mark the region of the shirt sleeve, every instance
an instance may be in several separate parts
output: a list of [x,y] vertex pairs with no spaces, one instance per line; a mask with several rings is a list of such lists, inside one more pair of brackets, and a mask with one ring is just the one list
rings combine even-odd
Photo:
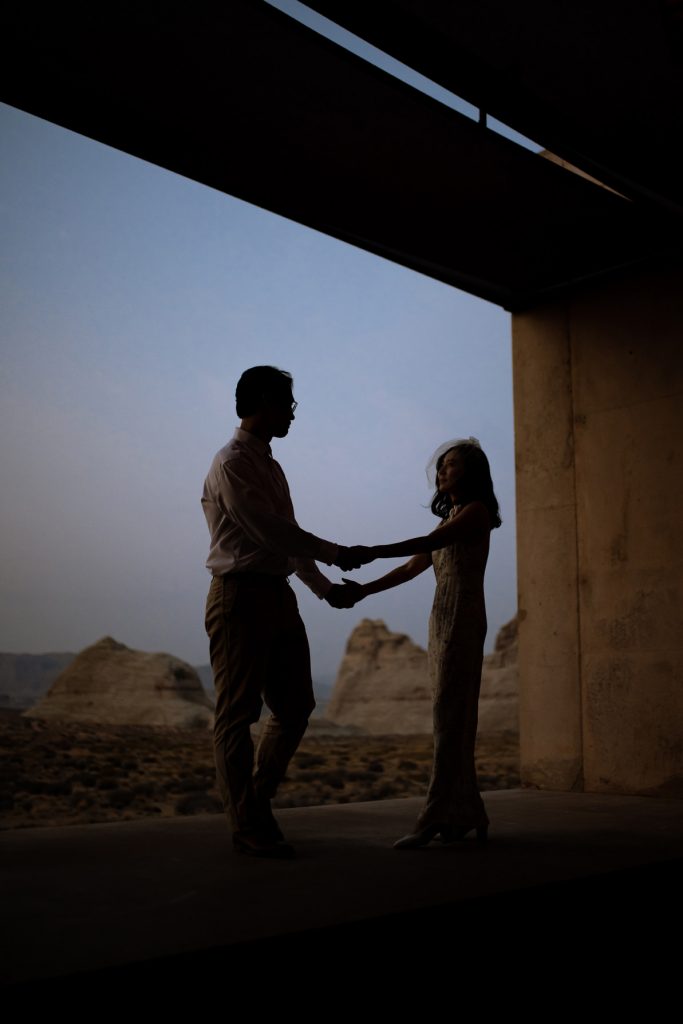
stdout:
[[300,558],[295,560],[295,572],[298,578],[320,599],[324,599],[331,588],[333,584],[318,568],[312,559]]
[[322,539],[301,529],[295,522],[273,511],[267,499],[250,478],[244,462],[238,459],[227,459],[220,467],[217,501],[223,515],[235,522],[254,543],[266,550],[294,558],[313,559],[332,564],[337,555],[338,545]]

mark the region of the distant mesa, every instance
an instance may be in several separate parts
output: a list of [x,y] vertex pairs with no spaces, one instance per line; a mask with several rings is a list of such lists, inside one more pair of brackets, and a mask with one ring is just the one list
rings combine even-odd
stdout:
[[[392,633],[382,620],[363,619],[351,633],[325,717],[338,725],[353,727],[367,734],[417,734],[432,732],[432,701],[427,652],[404,634]],[[493,654],[485,656],[479,709],[479,735],[489,737],[518,731],[517,621],[513,619],[500,629]]]
[[31,706],[44,695],[60,673],[73,661],[75,654],[70,652],[51,652],[42,654],[26,654],[0,653],[0,708],[24,709]]
[[182,660],[165,653],[148,653],[131,649],[108,636],[79,653],[56,679],[45,696],[24,714],[34,718],[75,720],[114,725],[152,725],[178,727],[209,727],[213,722],[213,706],[194,668]]

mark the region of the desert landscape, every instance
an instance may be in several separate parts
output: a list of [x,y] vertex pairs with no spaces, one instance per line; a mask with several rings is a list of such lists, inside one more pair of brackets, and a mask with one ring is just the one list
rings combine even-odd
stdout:
[[[106,726],[22,717],[17,711],[0,710],[0,827],[7,828],[120,821],[153,816],[162,817],[223,812],[215,785],[211,736],[207,730],[144,726]],[[303,806],[423,795],[429,776],[432,748],[430,735],[396,736],[315,735],[314,725],[291,762],[288,775],[275,801],[275,807]],[[514,737],[479,744],[477,763],[481,790],[519,786],[518,745]]]
[[[2,829],[122,821],[143,817],[223,813],[215,782],[211,729],[213,701],[195,669],[170,655],[135,651],[107,636],[66,661],[62,670],[58,655],[45,656],[38,664],[44,676],[48,656],[54,664],[55,680],[41,683],[41,694],[28,708],[0,707],[0,825]],[[425,794],[432,760],[431,701],[426,652],[403,634],[392,633],[382,621],[365,619],[351,633],[328,706],[318,707],[274,803],[277,808],[419,796]],[[514,620],[500,630],[494,651],[484,660],[476,766],[482,791],[520,786],[517,713],[516,624]]]

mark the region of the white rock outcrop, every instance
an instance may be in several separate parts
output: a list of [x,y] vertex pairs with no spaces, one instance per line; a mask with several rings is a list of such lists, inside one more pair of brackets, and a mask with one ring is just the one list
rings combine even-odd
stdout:
[[57,678],[44,697],[24,714],[29,717],[76,720],[114,725],[152,725],[182,727],[209,727],[213,721],[213,707],[194,668],[182,660],[165,653],[147,653],[131,649],[108,636],[79,653]]
[[501,627],[496,638],[494,652],[484,657],[479,704],[479,715],[478,734],[485,737],[510,733],[518,736],[519,730],[518,715],[519,693],[518,660],[518,636],[517,619],[516,617]]
[[351,633],[326,713],[328,719],[340,725],[354,725],[366,733],[383,734],[409,734],[432,732],[431,696],[426,651],[404,634],[392,633],[382,620],[363,619]]
[[[382,620],[363,619],[353,631],[348,641],[325,717],[338,725],[353,726],[367,734],[408,734],[432,732],[432,699],[426,651],[405,635],[391,632]],[[479,709],[479,736],[490,736],[518,731],[517,626],[515,618],[500,629],[494,652],[484,658]]]

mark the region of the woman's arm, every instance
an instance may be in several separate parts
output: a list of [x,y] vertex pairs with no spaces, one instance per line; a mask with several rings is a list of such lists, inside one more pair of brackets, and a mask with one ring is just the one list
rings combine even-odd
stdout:
[[482,539],[490,530],[491,526],[488,510],[482,502],[476,501],[467,505],[452,519],[444,523],[430,534],[394,544],[373,546],[369,549],[374,558],[402,557],[408,555],[425,555],[458,541],[475,542]]
[[413,579],[430,567],[432,563],[431,554],[417,554],[403,565],[396,568],[384,576],[365,584],[360,584],[350,580],[344,580],[345,584],[354,590],[355,603],[370,595],[390,589]]
[[393,570],[384,576],[374,581],[361,585],[364,597],[387,590],[414,579],[432,565],[431,553],[415,554],[409,561]]

